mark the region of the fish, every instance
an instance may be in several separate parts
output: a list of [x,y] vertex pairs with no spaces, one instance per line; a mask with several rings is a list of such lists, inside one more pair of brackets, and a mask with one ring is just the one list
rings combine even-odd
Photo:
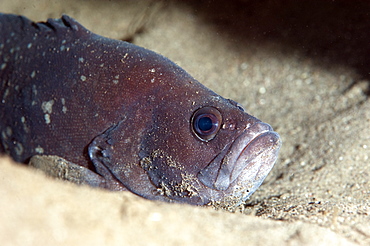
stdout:
[[[241,105],[232,100],[224,98],[207,88],[170,60],[152,51],[124,41],[111,39],[95,34],[84,27],[71,17],[64,15],[59,19],[49,19],[45,22],[33,22],[25,17],[11,14],[0,14],[0,110],[1,120],[0,124],[1,140],[0,153],[10,155],[16,162],[27,163],[35,157],[46,157],[55,156],[71,169],[79,169],[76,182],[114,191],[128,191],[146,199],[197,205],[210,205],[231,206],[243,204],[262,183],[276,162],[282,139],[268,124],[247,113]],[[56,162],[46,160],[46,166],[58,168]]]

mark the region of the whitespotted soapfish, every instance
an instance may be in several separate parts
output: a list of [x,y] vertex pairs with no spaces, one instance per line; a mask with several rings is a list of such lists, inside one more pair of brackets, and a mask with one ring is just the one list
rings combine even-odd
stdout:
[[[10,14],[0,14],[0,93],[1,137],[0,152],[9,155],[17,162],[28,163],[33,156],[57,156],[63,159],[70,170],[75,169],[79,171],[76,182],[112,190],[126,190],[148,199],[199,205],[214,204],[239,204],[245,201],[261,184],[272,168],[277,158],[281,142],[279,135],[267,124],[250,115],[237,102],[221,97],[198,82],[181,68],[166,58],[151,51],[123,41],[106,38],[93,33],[68,16],[36,23],[24,17]],[[50,162],[50,166],[57,164]]]

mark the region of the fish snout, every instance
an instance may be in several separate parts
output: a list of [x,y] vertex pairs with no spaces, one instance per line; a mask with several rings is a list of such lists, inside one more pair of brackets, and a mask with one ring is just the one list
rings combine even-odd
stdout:
[[245,130],[227,147],[205,168],[199,172],[198,177],[203,184],[209,188],[222,192],[231,193],[235,196],[236,190],[243,191],[241,195],[245,201],[261,184],[273,167],[278,155],[278,152],[281,146],[281,140],[279,135],[274,131],[270,125],[262,122],[257,122]]

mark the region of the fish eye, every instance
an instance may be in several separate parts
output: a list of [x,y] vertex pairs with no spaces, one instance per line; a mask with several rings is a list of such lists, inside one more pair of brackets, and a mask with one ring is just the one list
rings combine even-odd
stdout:
[[222,117],[220,112],[215,108],[211,107],[203,107],[194,112],[193,116],[192,117],[192,122],[191,127],[193,132],[200,140],[208,142],[214,138],[218,132],[221,126],[222,121]]

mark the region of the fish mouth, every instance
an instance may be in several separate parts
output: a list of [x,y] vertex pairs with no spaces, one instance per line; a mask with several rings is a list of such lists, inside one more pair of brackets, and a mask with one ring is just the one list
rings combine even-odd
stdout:
[[280,136],[274,131],[270,125],[262,122],[258,122],[246,129],[230,144],[223,149],[220,154],[215,157],[210,164],[198,173],[198,178],[204,185],[213,190],[231,192],[235,193],[235,188],[246,191],[248,194],[241,195],[246,198],[256,190],[261,184],[272,168],[277,158],[281,143]]

